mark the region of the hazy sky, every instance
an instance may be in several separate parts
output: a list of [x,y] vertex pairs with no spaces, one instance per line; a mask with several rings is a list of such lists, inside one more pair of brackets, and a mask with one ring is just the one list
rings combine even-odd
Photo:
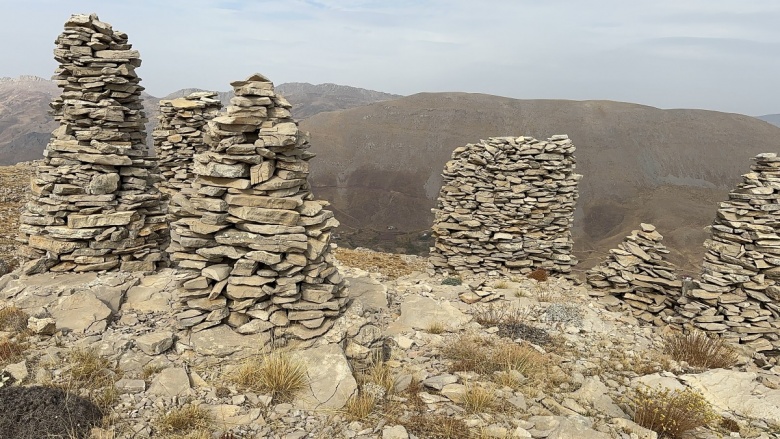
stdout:
[[286,82],[335,83],[401,94],[434,91],[478,92],[520,98],[605,99],[640,103],[665,108],[700,108],[757,115],[780,112],[780,0],[270,0],[99,0],[0,0],[3,22],[0,33],[0,77],[27,74],[50,77],[54,69],[53,43],[70,13],[94,13],[130,36],[130,41],[141,53],[144,65],[138,71],[148,92],[159,97],[186,86],[227,91],[229,82],[261,71],[278,84]]

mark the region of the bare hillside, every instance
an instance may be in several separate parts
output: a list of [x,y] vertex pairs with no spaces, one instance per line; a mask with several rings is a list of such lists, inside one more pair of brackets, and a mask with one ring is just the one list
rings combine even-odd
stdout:
[[[318,153],[312,176],[316,196],[330,200],[346,229],[360,229],[365,241],[356,244],[377,245],[379,241],[397,239],[405,231],[421,231],[430,227],[433,208],[441,182],[440,171],[455,147],[490,136],[525,135],[546,138],[554,134],[568,134],[577,146],[578,170],[584,177],[580,186],[580,199],[575,225],[575,242],[584,266],[592,265],[642,221],[656,224],[674,253],[672,258],[692,269],[698,265],[705,233],[703,228],[712,222],[718,202],[749,168],[751,157],[760,152],[780,152],[780,129],[749,116],[698,110],[662,110],[647,106],[607,101],[520,100],[477,94],[453,93],[426,93],[344,111],[321,113],[302,122],[302,127],[312,132],[314,152]],[[375,229],[377,233],[366,233],[364,229]],[[396,242],[395,248],[408,245]]]
[[[40,159],[51,132],[57,125],[48,113],[49,103],[61,93],[52,80],[24,75],[17,78],[0,78],[0,165],[8,165],[20,162]],[[333,84],[288,83],[279,85],[277,89],[294,105],[293,114],[298,119],[304,119],[320,112],[346,109],[401,97],[395,95],[352,87]],[[160,99],[172,99],[203,90],[194,88],[184,88],[161,98],[144,93],[142,97],[149,121],[146,125],[147,133],[151,133],[156,124],[158,113],[158,103]],[[219,98],[226,106],[232,96],[232,92],[219,92]],[[151,148],[151,135],[147,142]]]

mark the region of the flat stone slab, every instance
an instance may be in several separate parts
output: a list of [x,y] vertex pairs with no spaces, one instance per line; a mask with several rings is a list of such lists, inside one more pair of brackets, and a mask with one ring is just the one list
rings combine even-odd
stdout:
[[159,396],[169,397],[190,395],[191,391],[190,382],[185,368],[172,368],[163,369],[159,374],[155,376],[149,388],[148,393]]
[[455,329],[461,326],[471,320],[471,316],[465,314],[450,303],[446,301],[440,302],[430,298],[414,295],[405,299],[401,306],[401,314],[399,318],[388,326],[386,333],[389,335],[393,335],[411,330],[423,330],[435,323],[443,324],[447,328]]
[[174,342],[174,334],[168,331],[163,331],[161,332],[155,332],[142,335],[135,339],[135,344],[139,349],[148,355],[158,355],[166,351],[172,347]]
[[310,388],[297,398],[294,402],[295,407],[305,410],[316,410],[320,409],[337,410],[343,408],[349,398],[357,393],[357,384],[345,355],[340,346],[335,344],[328,344],[301,351],[292,351],[292,357],[301,362],[306,368]]
[[69,330],[80,333],[93,334],[101,333],[106,328],[107,320],[112,314],[111,309],[91,293],[85,291],[62,298],[60,302],[51,308],[50,312],[56,323],[56,328],[64,330]]
[[679,378],[692,388],[700,392],[704,397],[716,410],[732,412],[741,417],[760,419],[772,425],[780,425],[780,390],[767,387],[756,381],[757,374],[750,372],[742,372],[720,369],[715,369],[693,375],[684,375]]
[[363,307],[366,311],[375,312],[388,309],[387,287],[379,282],[367,276],[361,276],[359,277],[346,277],[349,283],[348,291],[350,297],[361,301]]
[[189,342],[197,353],[204,355],[211,355],[221,357],[225,357],[240,352],[242,357],[246,357],[260,353],[263,349],[270,341],[270,333],[261,333],[249,335],[240,335],[224,324],[190,334]]

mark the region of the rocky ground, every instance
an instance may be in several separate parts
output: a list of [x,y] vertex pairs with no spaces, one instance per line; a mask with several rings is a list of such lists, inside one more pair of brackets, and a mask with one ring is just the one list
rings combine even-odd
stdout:
[[[675,361],[663,354],[663,332],[656,327],[642,325],[627,313],[606,311],[604,303],[590,300],[585,287],[567,279],[551,278],[543,282],[521,277],[462,280],[427,275],[423,258],[338,249],[340,268],[350,282],[351,307],[330,332],[311,346],[278,348],[306,370],[306,387],[289,399],[249,387],[236,377],[267,355],[251,336],[239,336],[223,326],[193,333],[175,328],[177,308],[174,291],[183,274],[171,268],[147,277],[122,273],[43,275],[21,278],[14,272],[0,279],[0,339],[0,408],[9,389],[39,385],[81,395],[109,414],[91,433],[92,438],[399,438],[653,438],[658,436],[629,420],[640,403],[635,388],[693,389],[703,396],[694,412],[710,405],[715,415],[707,417],[708,424],[682,436],[701,439],[723,437],[780,438],[780,370],[760,368],[748,352],[738,351],[733,368],[706,370]],[[387,339],[379,357],[371,364],[350,362],[357,345],[339,340],[357,340],[373,327]],[[15,437],[42,437],[37,423],[28,419]],[[70,419],[72,435],[89,426],[88,418]],[[0,433],[14,427],[7,418],[0,422]],[[26,313],[10,312],[12,304]],[[79,405],[81,412],[92,413],[89,407]]]

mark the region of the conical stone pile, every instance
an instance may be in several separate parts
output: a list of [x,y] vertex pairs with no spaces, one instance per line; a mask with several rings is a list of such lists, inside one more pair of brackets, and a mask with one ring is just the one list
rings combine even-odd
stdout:
[[640,230],[635,230],[615,249],[610,250],[610,255],[603,263],[587,271],[587,282],[592,286],[591,295],[597,296],[610,294],[616,296],[632,308],[634,316],[644,321],[664,325],[667,317],[672,316],[676,300],[681,294],[682,284],[675,273],[675,267],[663,257],[669,252],[662,243],[663,237],[652,224],[641,224]]
[[159,179],[155,161],[149,157],[145,141],[144,123],[146,119],[140,97],[142,89],[134,69],[141,64],[138,51],[132,50],[126,34],[116,31],[93,15],[72,15],[65,25],[65,30],[56,40],[55,58],[60,64],[53,79],[64,92],[52,104],[54,118],[60,122],[44,152],[44,160],[32,182],[33,200],[26,205],[21,216],[21,240],[26,243],[25,256],[33,260],[24,266],[27,274],[47,271],[90,271],[115,269],[153,271],[162,258],[168,232],[159,192],[153,186]]
[[694,326],[704,330],[722,333],[727,337],[749,344],[759,350],[780,349],[780,226],[780,160],[775,153],[764,153],[755,157],[750,173],[743,175],[743,181],[729,195],[728,201],[721,203],[711,229],[712,235],[705,243],[706,251],[700,285],[681,300],[677,311],[682,317],[677,322],[684,323],[692,321]]
[[158,119],[158,124],[152,134],[155,148],[158,158],[158,164],[163,181],[159,184],[161,191],[170,195],[180,191],[191,188],[191,183],[195,176],[192,170],[194,154],[203,152],[208,149],[203,138],[206,123],[216,117],[222,106],[215,92],[196,92],[184,97],[171,100],[160,100],[159,105],[160,112]]
[[172,208],[177,208],[182,218],[172,224],[171,259],[183,268],[194,269],[195,277],[183,284],[178,294],[187,309],[178,315],[179,325],[200,330],[225,322],[241,334],[263,334],[280,339],[310,339],[324,334],[333,324],[333,319],[342,314],[346,304],[345,285],[333,262],[329,244],[332,229],[338,225],[331,211],[322,209],[328,203],[314,200],[307,182],[310,154],[307,136],[299,130],[290,113],[290,104],[281,96],[276,94],[272,83],[262,75],[256,74],[244,80],[231,83],[236,93],[226,113],[210,122],[208,132],[210,151],[195,155],[193,193],[189,198],[178,194],[172,200]]
[[543,142],[530,137],[495,137],[455,149],[443,172],[443,184],[434,213],[433,231],[435,246],[431,248],[429,263],[435,271],[469,274],[502,271],[526,273],[538,268],[560,273],[568,273],[577,261],[571,254],[572,246],[571,228],[576,201],[578,197],[577,183],[581,176],[575,173],[574,145],[567,135],[556,135]]

